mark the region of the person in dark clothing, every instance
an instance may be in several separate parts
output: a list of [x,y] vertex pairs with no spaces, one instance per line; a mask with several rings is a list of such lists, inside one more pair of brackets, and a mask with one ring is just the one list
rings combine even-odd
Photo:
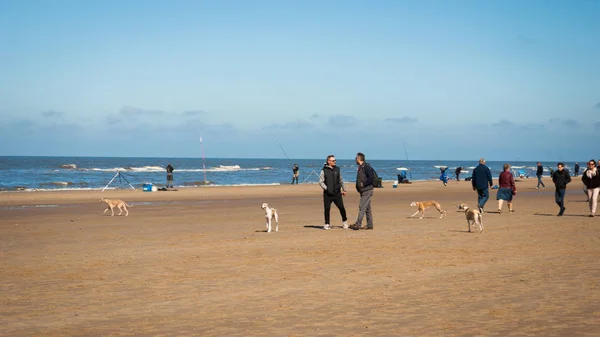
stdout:
[[567,184],[571,182],[571,178],[568,171],[564,169],[564,165],[561,161],[557,165],[557,171],[553,172],[552,179],[555,185],[555,200],[556,204],[560,207],[559,213],[557,215],[561,217],[566,209],[564,203],[564,198],[566,191]]
[[166,187],[169,188],[173,188],[173,173],[174,169],[170,162],[166,168],[167,176],[167,180]]
[[298,164],[294,164],[293,170],[293,174],[292,183],[290,184],[294,184],[294,181],[297,185],[298,183],[299,173],[299,169]]
[[493,181],[490,169],[485,165],[486,162],[484,158],[479,159],[479,165],[474,169],[472,175],[471,180],[474,191],[477,191],[478,197],[478,207],[480,212],[483,212],[484,207],[489,197],[489,187],[493,187]]
[[319,183],[323,190],[324,211],[325,223],[323,229],[327,230],[331,229],[330,222],[330,217],[331,203],[333,202],[339,210],[341,215],[344,229],[348,229],[346,212],[342,197],[346,195],[346,191],[341,173],[340,168],[336,166],[336,160],[334,155],[329,155],[320,175]]
[[600,192],[600,170],[596,167],[596,163],[594,160],[590,160],[587,164],[587,169],[583,172],[582,176],[582,180],[586,189],[588,198],[590,214],[588,215],[594,218],[596,210],[598,201],[598,196]]
[[[355,159],[357,165],[358,165],[356,181],[356,190],[360,193],[359,212],[356,222],[348,228],[356,230],[362,229],[365,230],[373,230],[373,221],[371,205],[371,199],[373,195],[374,187],[374,175],[372,167],[367,163],[365,163],[365,155],[362,153],[358,153]],[[363,219],[366,213],[366,227],[361,227]]]
[[575,163],[574,168],[574,176],[577,177],[578,177],[579,173],[580,167],[578,163]]
[[455,172],[456,180],[459,181],[459,177],[462,171],[462,167],[457,167],[455,170]]
[[439,168],[441,173],[439,179],[443,182],[444,186],[447,186],[448,178],[446,171],[448,167],[444,166],[443,166]]
[[539,162],[537,162],[537,169],[536,174],[538,181],[536,189],[540,189],[539,188],[541,184],[542,188],[545,188],[545,185],[542,180],[543,172],[543,167],[541,163]]

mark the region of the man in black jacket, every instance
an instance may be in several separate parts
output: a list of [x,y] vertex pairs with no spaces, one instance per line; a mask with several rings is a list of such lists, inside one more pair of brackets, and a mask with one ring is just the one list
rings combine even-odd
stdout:
[[[356,190],[360,193],[359,212],[356,223],[349,227],[355,230],[361,229],[366,230],[373,230],[373,220],[371,206],[371,199],[373,195],[374,185],[374,177],[373,170],[369,164],[365,162],[365,155],[362,153],[358,153],[355,159],[356,163],[358,166],[356,181]],[[366,227],[361,227],[363,219],[366,213]]]
[[174,169],[170,162],[166,168],[167,174],[167,180],[166,187],[169,188],[173,188],[173,173]]
[[552,181],[554,182],[556,190],[555,193],[555,200],[556,204],[560,207],[560,212],[556,215],[562,216],[566,208],[564,206],[564,198],[566,191],[567,184],[571,182],[571,178],[568,171],[564,169],[564,165],[561,161],[557,165],[557,171],[554,172],[552,176]]
[[330,222],[330,217],[331,203],[333,202],[339,210],[341,215],[344,229],[348,229],[346,211],[344,205],[342,196],[346,196],[346,191],[341,173],[340,168],[336,166],[336,160],[334,155],[329,155],[325,164],[320,174],[320,178],[319,183],[323,190],[324,210],[325,224],[323,229],[327,230],[331,229]]
[[477,191],[478,197],[478,207],[480,212],[483,212],[483,209],[489,197],[489,187],[493,187],[493,182],[491,172],[489,168],[485,164],[486,162],[484,158],[479,159],[479,164],[473,171],[471,179],[473,190]]
[[538,181],[536,189],[540,189],[539,188],[541,184],[542,188],[545,188],[545,185],[542,180],[543,172],[543,167],[541,163],[539,162],[537,162],[537,169],[536,174]]

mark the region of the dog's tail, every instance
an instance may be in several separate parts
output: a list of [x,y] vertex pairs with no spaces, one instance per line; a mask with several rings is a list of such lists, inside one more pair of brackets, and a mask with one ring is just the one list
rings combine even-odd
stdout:
[[126,203],[124,204],[128,207],[133,207],[133,205],[130,205]]

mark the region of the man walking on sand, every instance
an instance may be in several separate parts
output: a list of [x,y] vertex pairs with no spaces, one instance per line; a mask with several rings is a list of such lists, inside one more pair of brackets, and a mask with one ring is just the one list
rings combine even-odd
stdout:
[[542,164],[539,162],[537,162],[537,169],[536,174],[538,181],[536,189],[540,189],[539,188],[541,184],[542,188],[545,188],[545,185],[542,180],[543,172],[544,169],[543,168]]
[[[356,190],[360,193],[359,212],[356,223],[348,227],[355,230],[373,230],[373,220],[371,206],[371,199],[373,195],[374,187],[373,185],[374,181],[374,177],[373,170],[369,164],[365,162],[365,155],[362,153],[357,153],[355,160],[357,165],[358,165],[356,181]],[[361,227],[365,213],[366,215],[366,227]]]
[[555,185],[555,202],[560,208],[559,212],[556,216],[563,216],[565,209],[564,202],[564,198],[566,191],[567,184],[571,182],[571,178],[568,171],[564,169],[564,165],[561,161],[557,165],[557,171],[553,172],[552,179]]
[[489,187],[493,187],[493,182],[491,172],[489,168],[485,164],[486,162],[484,158],[479,159],[479,164],[473,171],[471,180],[474,191],[477,191],[478,197],[478,207],[480,212],[483,212],[484,207],[489,197]]
[[319,184],[323,190],[324,212],[325,224],[323,228],[325,230],[331,230],[330,221],[330,217],[331,203],[333,202],[339,210],[342,218],[342,224],[344,229],[348,229],[346,212],[343,201],[343,196],[347,195],[341,173],[340,168],[336,166],[336,160],[334,155],[329,155],[325,164],[320,174]]

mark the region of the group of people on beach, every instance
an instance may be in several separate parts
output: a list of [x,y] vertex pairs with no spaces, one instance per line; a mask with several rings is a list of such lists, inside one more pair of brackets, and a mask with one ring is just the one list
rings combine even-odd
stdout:
[[[600,160],[596,161],[592,159],[587,163],[587,167],[582,175],[582,179],[589,206],[589,216],[594,217],[596,212],[599,194],[600,194],[600,172],[597,167],[600,166]],[[491,172],[485,164],[485,159],[481,158],[478,166],[474,169],[471,181],[474,189],[478,195],[478,207],[480,212],[483,212],[484,207],[489,197],[489,188],[493,188],[493,182]],[[513,205],[513,198],[517,192],[514,176],[510,171],[510,164],[504,164],[503,169],[499,176],[497,197],[498,203],[498,213],[502,212],[503,204],[505,200],[508,204],[509,212],[514,212]],[[567,186],[572,181],[569,171],[565,169],[564,163],[560,162],[557,165],[557,170],[552,170],[551,175],[552,181],[555,186],[555,202],[559,207],[558,216],[563,216],[566,209],[564,200],[566,192]],[[537,189],[546,187],[542,179],[543,173],[543,167],[539,161],[537,167],[536,174],[538,181]],[[579,166],[576,162],[575,171],[575,175],[577,178]]]

